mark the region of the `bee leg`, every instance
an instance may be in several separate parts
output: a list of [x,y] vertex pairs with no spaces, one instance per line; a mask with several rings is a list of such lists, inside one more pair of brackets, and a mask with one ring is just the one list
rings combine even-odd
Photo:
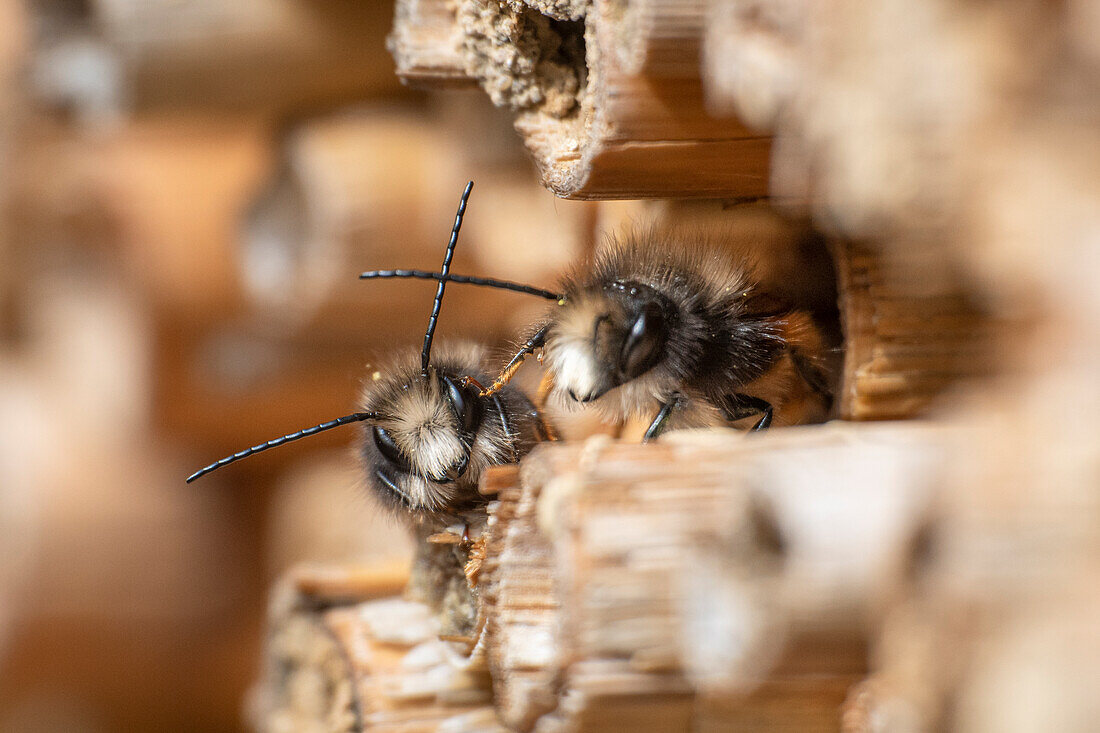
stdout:
[[661,407],[658,413],[652,421],[643,438],[643,442],[648,442],[659,436],[664,430],[673,410],[680,403],[680,395],[674,395],[665,403]]
[[770,426],[773,415],[773,408],[771,404],[763,399],[740,393],[728,396],[722,408],[728,420],[734,421],[757,414],[763,414],[750,430],[752,432],[765,430]]
[[509,382],[521,365],[526,356],[543,346],[550,328],[550,324],[546,324],[537,331],[517,352],[490,386],[480,392],[480,396],[487,397],[497,393]]
[[511,455],[511,462],[516,463],[520,459],[516,448],[516,436],[512,429],[506,413],[505,408],[499,396],[495,393],[491,398],[498,412],[503,433]]
[[536,395],[535,401],[536,407],[540,410],[544,410],[550,394],[553,390],[555,385],[555,381],[551,372],[547,371],[540,381]]

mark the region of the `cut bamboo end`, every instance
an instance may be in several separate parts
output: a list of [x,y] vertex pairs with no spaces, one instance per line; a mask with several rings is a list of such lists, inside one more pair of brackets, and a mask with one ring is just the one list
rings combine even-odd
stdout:
[[501,470],[497,476],[510,478],[509,485],[498,490],[498,504],[491,519],[483,599],[486,611],[486,644],[489,667],[493,675],[495,700],[501,720],[512,728],[527,730],[543,715],[557,706],[556,690],[559,667],[557,636],[560,617],[560,605],[555,586],[555,558],[548,539],[538,531],[535,498],[521,489],[518,468],[505,473]]
[[[1025,730],[1048,726],[1060,730],[1088,730],[1099,711],[1093,685],[1080,683],[1100,675],[1100,629],[1094,619],[1100,594],[1100,526],[1094,520],[1100,510],[1093,465],[1085,469],[1064,451],[1080,435],[1075,429],[1062,435],[1062,416],[1046,423],[1018,399],[1028,387],[1022,382],[985,397],[980,419],[972,417],[964,432],[944,441],[950,447],[934,513],[913,566],[908,597],[887,614],[874,649],[874,675],[854,690],[845,706],[845,730]],[[1088,391],[1084,385],[1075,385],[1078,397]]]
[[[672,197],[756,197],[767,193],[770,141],[730,120],[716,120],[706,113],[697,64],[683,68],[679,74],[629,73],[621,68],[615,48],[615,21],[606,15],[615,10],[597,3],[586,19],[584,73],[586,85],[571,116],[554,116],[537,109],[517,114],[516,126],[537,164],[545,185],[559,197],[597,199]],[[675,54],[691,59],[698,56],[698,38],[679,37]]]
[[[865,670],[865,645],[887,600],[898,587],[935,478],[934,445],[926,428],[915,425],[833,425],[787,431],[752,442],[732,431],[684,432],[647,447],[600,440],[541,448],[524,463],[519,487],[500,490],[501,508],[489,548],[487,651],[501,721],[516,728],[598,730],[599,723],[626,715],[656,730],[683,730],[696,720],[723,726],[770,719],[778,728],[788,720],[774,706],[777,699],[809,709],[817,726],[835,725],[846,689]],[[806,485],[813,485],[817,511],[838,517],[828,528],[810,520],[802,507]]]
[[[706,113],[697,61],[701,41],[703,8],[692,2],[666,13],[658,4],[644,4],[636,12],[650,19],[641,25],[643,37],[621,38],[622,16],[634,17],[615,2],[594,3],[581,18],[580,4],[533,2],[525,4],[463,0],[450,15],[454,30],[437,35],[462,34],[463,73],[479,83],[495,104],[514,110],[516,127],[537,164],[544,185],[561,198],[587,199],[760,197],[767,193],[770,141],[730,120],[716,120]],[[422,3],[407,2],[398,12],[399,24],[390,40],[400,68],[428,68],[441,54],[424,52],[424,61],[417,61],[417,42],[397,43],[396,38],[428,38],[438,30],[419,31],[412,20]],[[445,87],[458,72],[453,54],[442,71],[422,74],[420,81]],[[640,48],[643,61],[622,67],[623,44]],[[439,2],[434,11],[442,23],[445,15]]]
[[272,621],[273,627],[266,640],[266,666],[258,697],[257,728],[275,732],[316,729],[338,731],[358,730],[361,717],[352,672],[338,642],[327,629],[319,613],[307,611],[297,611]]
[[[408,591],[415,600],[362,598],[386,590],[388,584],[350,572],[300,574],[273,610],[269,650],[268,719],[286,728],[313,718],[347,725],[342,730],[391,725],[486,725],[489,729],[599,731],[614,722],[665,731],[750,725],[760,730],[787,730],[795,717],[806,730],[835,729],[847,688],[867,673],[866,644],[904,580],[938,477],[938,444],[926,427],[915,423],[864,425],[833,423],[753,437],[729,430],[684,431],[649,445],[617,443],[603,436],[585,443],[542,446],[520,466],[498,467],[486,475],[494,496],[484,525],[471,528],[472,547],[446,542],[427,545]],[[466,622],[471,601],[476,607],[474,621],[456,632],[455,619]]]
[[[998,537],[986,528],[969,526],[966,533],[975,544],[999,544],[1001,557],[1010,552],[1022,574],[1005,573],[1000,564],[956,552],[955,542],[935,543],[936,568],[926,568],[914,586],[914,597],[891,612],[876,643],[874,673],[852,689],[843,707],[843,731],[861,733],[885,729],[947,729],[1025,731],[1050,724],[1061,730],[1088,730],[1100,710],[1092,686],[1079,684],[1100,674],[1100,638],[1095,621],[1100,572],[1095,562],[1084,561],[1070,544],[1037,552],[1034,542],[1019,543],[1020,535]],[[946,512],[942,523],[946,528],[959,519]],[[1048,535],[1049,528],[1032,525],[1031,530]],[[1050,521],[1036,506],[1034,515]]]
[[293,582],[277,589],[270,613],[266,672],[260,687],[261,729],[276,732],[304,730],[348,731],[371,730],[415,730],[502,731],[490,703],[490,685],[486,673],[454,664],[449,643],[441,639],[441,624],[435,612],[425,604],[396,597],[388,574],[372,578],[369,572],[353,568],[299,568],[292,576]]

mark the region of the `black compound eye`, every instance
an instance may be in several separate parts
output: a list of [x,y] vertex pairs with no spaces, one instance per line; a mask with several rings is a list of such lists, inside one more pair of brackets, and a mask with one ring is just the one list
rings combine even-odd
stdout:
[[374,441],[379,451],[386,460],[399,470],[407,473],[411,471],[411,467],[408,460],[398,447],[391,436],[385,429],[375,425],[372,430]]
[[441,378],[449,403],[456,417],[461,430],[465,436],[473,436],[476,432],[481,420],[483,408],[483,403],[477,388],[471,384],[464,384],[447,376],[442,376]]
[[619,371],[626,380],[633,379],[643,374],[657,364],[661,358],[661,351],[667,337],[667,322],[663,311],[659,304],[653,301],[646,303],[632,325],[624,341],[619,360]]

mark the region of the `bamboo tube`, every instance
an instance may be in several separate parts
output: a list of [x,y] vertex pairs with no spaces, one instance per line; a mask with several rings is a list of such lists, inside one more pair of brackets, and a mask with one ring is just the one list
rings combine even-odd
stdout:
[[878,669],[874,675],[853,689],[844,707],[842,729],[847,733],[863,733],[884,729],[932,730],[948,728],[964,731],[1022,731],[1051,726],[1068,731],[1089,731],[1099,710],[1091,681],[1097,679],[1100,649],[1095,620],[1096,590],[1100,576],[1094,567],[1075,578],[1076,589],[1043,599],[1032,596],[1026,603],[1003,601],[978,613],[964,614],[962,607],[924,604],[909,608],[893,620],[880,646]]
[[[715,120],[705,112],[699,70],[675,76],[628,74],[616,60],[613,11],[598,3],[586,19],[584,72],[587,86],[571,116],[560,117],[534,108],[517,114],[516,125],[549,188],[561,197],[594,199],[666,197],[749,197],[763,195],[767,188],[769,141],[746,130],[731,120]],[[699,53],[698,37],[672,40],[668,55],[691,58]]]
[[349,567],[300,568],[277,589],[270,610],[267,664],[254,715],[262,729],[276,733],[295,730],[346,731],[367,729],[385,731],[437,730],[460,731],[502,731],[488,703],[488,681],[485,675],[453,668],[448,662],[445,642],[438,640],[439,624],[432,611],[423,604],[391,597],[400,588],[389,575]]
[[561,609],[555,586],[555,558],[548,539],[538,532],[534,497],[520,490],[518,469],[502,476],[489,537],[482,598],[486,606],[486,647],[488,662],[494,681],[494,697],[500,720],[513,729],[529,730],[539,717],[556,707],[557,673],[562,662],[558,657],[557,635]]
[[877,3],[874,7],[843,1],[805,4],[800,21],[782,34],[793,46],[789,103],[776,131],[777,140],[773,184],[774,195],[812,201],[813,213],[849,236],[919,241],[921,247],[966,251],[959,241],[970,218],[968,199],[985,189],[986,144],[1007,119],[1019,119],[1022,111],[1032,105],[1049,113],[1049,98],[1042,93],[1060,78],[1073,85],[1072,66],[1053,61],[1066,26],[1059,11],[1039,3],[978,7],[946,0],[923,6],[913,14],[904,2]]
[[833,246],[845,347],[843,373],[838,402],[838,415],[845,420],[900,419],[919,415],[947,390],[992,374],[995,338],[1001,327],[970,300],[945,282],[929,283],[937,269],[934,257],[911,256],[901,262],[887,253],[854,243],[836,241]]
[[[868,58],[866,27],[875,27],[875,50],[888,44],[903,49],[894,60],[906,69],[876,70],[885,77],[910,79],[906,97],[928,85],[920,95],[928,105],[943,88],[933,73],[914,74],[906,58],[935,57],[934,71],[951,74],[954,86],[974,91],[974,97],[933,102],[937,110],[908,129],[921,141],[897,140],[892,115],[908,116],[881,93],[867,92],[876,141],[864,141],[883,165],[908,167],[904,204],[898,205],[898,180],[867,198],[836,195],[848,184],[849,168],[824,176],[841,179],[830,192],[830,207],[851,206],[847,227],[888,224],[968,262],[973,281],[999,309],[1020,320],[1001,356],[1006,373],[968,404],[968,434],[958,442],[908,603],[890,615],[877,645],[874,675],[851,694],[845,713],[845,730],[1089,730],[1097,713],[1093,681],[1098,673],[1095,609],[1100,543],[1096,522],[1097,354],[1096,262],[1087,232],[1096,229],[1100,188],[1097,184],[1096,96],[1079,85],[1083,59],[1048,64],[1040,59],[1073,57],[1068,47],[1080,17],[1038,5],[979,9],[946,2],[902,33],[859,13],[860,41],[831,33],[832,53]],[[829,119],[815,149],[841,168],[851,164],[831,125],[844,125],[839,116]],[[945,197],[944,206],[913,207],[916,197]],[[931,223],[913,215],[929,209],[937,213]],[[1049,88],[1075,89],[1053,100]],[[814,111],[818,124],[837,111]]]
[[[0,170],[5,171],[0,176],[0,206],[5,211],[13,211],[13,178],[11,171],[16,170],[15,144],[18,137],[21,103],[19,69],[22,52],[22,9],[14,2],[0,4],[0,68],[4,69],[0,74]],[[0,333],[10,333],[14,318],[15,292],[20,282],[25,280],[19,261],[10,215],[0,218]]]
[[78,241],[110,253],[123,263],[127,280],[139,292],[158,321],[184,315],[193,324],[221,321],[239,304],[239,288],[234,260],[237,216],[263,173],[267,154],[265,128],[256,117],[174,116],[142,119],[109,136],[79,135],[57,121],[38,116],[27,121],[11,160],[13,210],[19,214],[9,219],[28,252],[60,242]]
[[[711,119],[705,111],[697,63],[674,61],[698,57],[701,29],[685,21],[681,30],[666,38],[661,33],[675,25],[662,22],[657,25],[652,75],[646,69],[630,74],[621,67],[616,48],[620,9],[615,3],[595,3],[581,20],[559,20],[557,16],[573,18],[577,10],[559,12],[562,5],[555,2],[555,17],[544,15],[533,6],[466,0],[458,4],[453,20],[463,34],[463,60],[466,76],[477,80],[495,104],[515,110],[515,125],[537,165],[544,185],[560,197],[583,199],[671,197],[755,197],[766,193],[769,142],[732,121]],[[418,41],[393,41],[400,68],[438,70],[422,73],[409,72],[418,82],[448,86],[456,73],[453,55],[445,65],[437,63],[441,43],[425,40],[424,62],[417,61]],[[398,14],[399,22],[393,38],[432,38],[435,30],[418,31],[415,22],[400,19],[415,16],[417,3],[408,2]],[[701,17],[698,8],[686,13],[693,18]]]
[[32,49],[27,65],[28,86],[34,99],[48,108],[63,112],[90,129],[108,129],[117,126],[126,106],[125,73],[119,58],[97,33],[87,4],[77,4],[44,2],[28,5],[31,23]]
[[[998,386],[995,394],[985,395],[948,448],[943,479],[912,577],[906,601],[888,614],[874,652],[873,676],[853,691],[845,707],[845,730],[897,729],[1021,730],[1050,723],[1062,730],[1088,730],[1096,710],[1095,695],[1079,681],[1096,679],[1097,669],[1095,609],[1100,568],[1100,530],[1093,519],[1100,508],[1095,490],[1096,464],[1078,457],[1089,451],[1079,441],[1089,430],[1080,423],[1067,432],[1061,416],[1052,419],[1023,408],[1018,401],[1035,381],[1047,381],[1041,391],[1052,389],[1050,375]],[[1095,384],[1090,390],[1081,384],[1070,387],[1078,398],[1095,402]]]
[[[639,446],[601,442],[541,449],[524,462],[520,490],[502,488],[494,535],[504,542],[489,544],[490,599],[487,648],[501,721],[515,728],[598,730],[601,720],[632,720],[653,730],[682,730],[692,721],[706,721],[716,729],[753,720],[781,728],[787,719],[775,701],[809,705],[814,726],[834,725],[845,690],[865,666],[862,642],[877,626],[883,604],[896,592],[936,474],[927,430],[906,426],[836,426],[782,432],[749,446],[739,434],[723,431],[674,434],[657,445]],[[816,508],[801,507],[806,485],[815,485]]]

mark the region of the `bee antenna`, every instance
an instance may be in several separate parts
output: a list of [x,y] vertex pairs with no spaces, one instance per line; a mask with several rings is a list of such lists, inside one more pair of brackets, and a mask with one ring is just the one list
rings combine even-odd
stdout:
[[425,337],[421,355],[422,375],[427,376],[428,372],[431,348],[451,263],[468,201],[473,185],[473,181],[469,181],[466,186],[460,200],[449,242],[441,269],[436,293]]
[[[524,284],[510,281],[472,276],[447,274],[446,281],[512,291],[536,296],[549,300],[558,301],[565,298],[563,294]],[[358,279],[387,279],[394,278],[407,279],[412,278],[430,280],[441,280],[441,273],[412,269],[391,269],[387,270],[374,270],[361,273]]]
[[197,471],[187,478],[185,482],[189,483],[213,471],[259,452],[307,437],[349,423],[373,419],[377,417],[377,413],[371,412],[359,412],[331,420],[266,442],[241,451],[221,459]]

